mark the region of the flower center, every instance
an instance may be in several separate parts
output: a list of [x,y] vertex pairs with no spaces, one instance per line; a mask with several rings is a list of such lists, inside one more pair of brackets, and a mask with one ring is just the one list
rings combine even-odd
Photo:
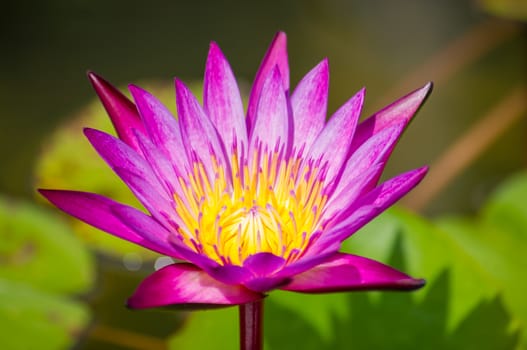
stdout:
[[181,192],[174,195],[178,225],[177,231],[183,242],[196,252],[206,255],[222,264],[242,265],[244,260],[251,255],[262,252],[268,252],[292,262],[301,256],[314,232],[322,228],[321,215],[327,201],[327,196],[324,192],[324,181],[325,167],[312,161],[307,162],[299,157],[287,159],[278,151],[265,152],[255,151],[251,160],[240,160],[237,152],[233,151],[229,168],[220,165],[213,159],[213,170],[208,173],[200,162],[195,162],[192,170],[185,179],[180,178]]

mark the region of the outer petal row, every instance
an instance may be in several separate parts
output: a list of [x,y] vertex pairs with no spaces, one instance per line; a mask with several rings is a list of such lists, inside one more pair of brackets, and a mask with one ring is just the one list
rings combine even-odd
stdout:
[[410,93],[377,112],[358,125],[356,133],[351,147],[351,151],[357,148],[368,138],[386,128],[398,124],[403,124],[406,126],[422,105],[432,90],[433,84],[430,82],[424,86]]
[[120,139],[136,150],[139,150],[135,138],[133,130],[137,130],[141,132],[145,132],[144,127],[134,104],[119,91],[105,80],[92,72],[88,72],[88,77],[100,99],[108,114]]
[[424,280],[420,279],[414,279],[407,275],[399,271],[381,263],[367,258],[353,255],[338,253],[325,262],[313,268],[294,277],[291,283],[281,288],[285,290],[308,293],[319,293],[340,291],[392,289],[415,289],[424,285]]
[[[39,190],[39,192],[53,204],[65,212],[95,227],[127,241],[140,245],[148,249],[170,256],[179,257],[172,248],[171,246],[163,242],[168,233],[165,229],[151,218],[138,210],[124,205],[102,196],[96,194],[84,192],[59,190]],[[123,221],[123,217],[125,210],[128,217],[135,215],[138,220],[143,222],[143,227],[141,231],[131,228],[129,221]],[[155,230],[151,228],[155,226]]]
[[186,308],[211,308],[252,302],[264,298],[263,294],[251,291],[239,285],[230,285],[220,282],[213,278],[206,272],[191,264],[182,263],[167,266],[160,270],[152,274],[143,280],[133,295],[128,301],[128,306],[132,308],[145,308],[181,305]]

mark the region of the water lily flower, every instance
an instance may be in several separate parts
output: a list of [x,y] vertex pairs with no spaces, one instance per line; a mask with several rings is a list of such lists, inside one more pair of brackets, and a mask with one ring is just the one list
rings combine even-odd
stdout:
[[89,72],[89,78],[115,126],[118,137],[88,127],[84,132],[93,147],[137,197],[148,213],[97,194],[63,190],[39,190],[49,201],[65,212],[108,233],[175,259],[175,263],[154,272],[142,282],[127,303],[132,309],[178,305],[209,307],[256,303],[273,289],[307,293],[362,290],[397,289],[416,289],[425,283],[381,263],[359,256],[339,252],[341,243],[418,184],[427,171],[426,167],[414,169],[379,184],[382,171],[399,137],[430,91],[431,83],[405,96],[359,123],[365,92],[361,90],[340,107],[330,118],[326,118],[329,81],[328,60],[324,60],[306,74],[290,93],[288,59],[285,33],[278,33],[263,60],[254,81],[245,112],[237,83],[229,64],[216,43],[211,43],[206,64],[202,105],[182,81],[175,79],[177,119],[151,94],[135,85],[128,86],[133,102],[96,74]]

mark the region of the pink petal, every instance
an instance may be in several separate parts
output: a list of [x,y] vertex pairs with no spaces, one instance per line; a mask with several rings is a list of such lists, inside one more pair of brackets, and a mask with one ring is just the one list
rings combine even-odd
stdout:
[[175,82],[176,88],[176,101],[178,113],[182,130],[183,141],[190,159],[198,158],[204,165],[211,179],[212,179],[215,173],[212,158],[215,157],[219,164],[227,165],[224,154],[223,145],[216,130],[208,116],[205,113],[197,100],[188,88],[180,81],[177,78]]
[[183,172],[189,168],[189,164],[182,138],[180,127],[178,122],[167,108],[156,98],[148,92],[134,85],[129,85],[129,89],[136,103],[150,138],[160,151],[168,157],[175,168],[177,172]]
[[359,198],[372,189],[376,185],[379,178],[380,177],[385,165],[384,163],[379,163],[369,167],[359,174],[352,180],[347,182],[346,186],[341,189],[338,194],[332,195],[327,204],[321,218],[323,220],[327,218],[330,219],[347,208]]
[[326,180],[329,184],[340,172],[343,164],[348,155],[349,150],[362,107],[365,90],[362,89],[333,114],[331,118],[316,138],[306,158],[318,159],[321,158],[324,163],[329,163],[329,168],[326,176]]
[[250,136],[249,156],[252,156],[252,152],[261,145],[262,149],[270,151],[277,149],[282,145],[286,145],[286,149],[288,149],[289,141],[291,139],[292,125],[288,111],[287,100],[279,70],[276,66],[270,73],[264,83],[256,112],[255,121],[253,132]]
[[315,67],[303,78],[295,89],[291,97],[291,104],[293,113],[294,127],[294,140],[293,145],[294,149],[298,150],[302,148],[309,149],[317,136],[324,126],[326,118],[329,83],[329,70],[327,58],[325,59]]
[[303,256],[301,256],[298,260],[286,265],[277,275],[283,277],[289,277],[294,276],[310,269],[324,262],[336,253],[337,253],[341,246],[341,242],[333,241],[324,242],[323,249],[320,249],[319,240],[313,240],[305,251]]
[[197,266],[211,276],[216,280],[229,285],[239,284],[251,278],[253,275],[249,270],[243,267],[235,265],[222,265],[203,253],[192,250],[182,244],[180,239],[174,235],[169,237],[169,241],[172,245],[172,247],[181,258]]
[[181,173],[177,171],[166,154],[159,148],[155,146],[149,138],[138,133],[136,135],[139,146],[146,160],[155,172],[159,180],[165,187],[168,193],[176,193],[182,197],[183,195],[180,190],[179,184],[177,180]]
[[386,162],[404,128],[404,124],[397,124],[378,132],[365,142],[348,158],[340,175],[340,180],[333,193],[333,196],[339,196],[343,190],[349,186],[349,182],[355,181],[356,178],[360,176],[373,165]]
[[292,282],[280,289],[298,292],[309,293],[319,293],[343,291],[364,290],[378,290],[393,289],[397,290],[410,289],[416,289],[424,286],[424,280],[420,279],[414,279],[403,273],[379,262],[362,257],[353,255],[338,253],[327,261],[305,272],[294,277]]
[[266,78],[274,67],[277,66],[279,70],[282,81],[282,85],[287,93],[289,90],[289,70],[287,48],[287,39],[286,34],[282,32],[278,32],[274,38],[267,52],[262,61],[257,73],[249,96],[247,114],[247,130],[250,132],[254,126],[255,115],[262,88]]
[[284,277],[278,276],[280,277],[256,277],[244,282],[243,285],[247,288],[255,292],[264,293],[281,287],[287,284],[291,281],[291,277]]
[[365,195],[359,200],[333,218],[327,225],[334,226],[325,233],[315,244],[316,247],[312,247],[313,253],[323,251],[327,245],[331,245],[335,242],[341,242],[350,236],[363,226],[392,205],[419,183],[426,174],[428,167],[423,167],[399,175],[383,183]]
[[418,110],[432,90],[433,84],[430,82],[421,88],[414,91],[403,97],[371,116],[363,122],[358,125],[352,146],[352,150],[357,148],[368,138],[386,128],[398,124],[403,124],[406,126]]
[[258,253],[248,257],[243,263],[243,267],[247,269],[257,276],[262,276],[264,277],[272,274],[283,267],[286,262],[284,258],[275,255],[271,253],[262,252],[264,253]]
[[234,146],[247,148],[247,132],[242,101],[237,83],[233,74],[230,66],[217,44],[212,42],[210,46],[209,53],[206,65],[204,84],[204,109],[212,121],[224,143],[227,152],[231,152]]
[[[151,232],[137,231],[133,229],[116,214],[116,210],[123,208],[130,211],[135,211],[137,215],[143,215],[146,220],[153,220],[144,214],[133,208],[96,194],[84,192],[57,190],[46,190],[40,189],[39,192],[54,205],[63,211],[90,225],[120,238],[160,253],[166,255],[174,256],[172,247],[167,244],[162,244],[157,236],[153,237]],[[156,231],[156,235],[162,235],[162,227]]]
[[146,208],[160,220],[163,218],[157,214],[163,211],[168,212],[172,211],[171,201],[171,193],[167,193],[165,188],[155,175],[154,171],[146,161],[136,152],[121,141],[112,136],[100,131],[92,129],[85,129],[85,134],[94,147],[101,156],[128,186]]
[[88,72],[88,77],[100,99],[108,114],[120,139],[136,150],[138,149],[133,131],[135,129],[144,133],[145,131],[144,127],[134,104],[118,90],[101,77],[92,72]]
[[180,305],[184,307],[189,307],[208,308],[242,304],[259,300],[264,297],[262,294],[253,292],[239,285],[229,285],[219,282],[197,267],[190,264],[182,263],[167,266],[162,269],[155,272],[143,280],[133,295],[128,301],[128,306],[132,308],[147,308]]

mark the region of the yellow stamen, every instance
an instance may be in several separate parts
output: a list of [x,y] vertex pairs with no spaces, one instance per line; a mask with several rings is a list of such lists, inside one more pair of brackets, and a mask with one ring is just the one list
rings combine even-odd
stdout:
[[216,158],[212,159],[211,180],[203,163],[197,161],[193,164],[191,172],[187,174],[187,180],[179,179],[180,194],[174,194],[175,210],[182,224],[177,230],[190,249],[205,254],[221,264],[229,263],[239,265],[248,257],[259,252],[268,252],[292,261],[300,257],[307,245],[312,234],[321,228],[320,217],[327,200],[324,190],[323,166],[314,162],[308,163],[297,157],[285,160],[280,150],[266,151],[260,147],[254,151],[250,163],[242,159],[234,149],[230,159],[230,168],[220,164]]

